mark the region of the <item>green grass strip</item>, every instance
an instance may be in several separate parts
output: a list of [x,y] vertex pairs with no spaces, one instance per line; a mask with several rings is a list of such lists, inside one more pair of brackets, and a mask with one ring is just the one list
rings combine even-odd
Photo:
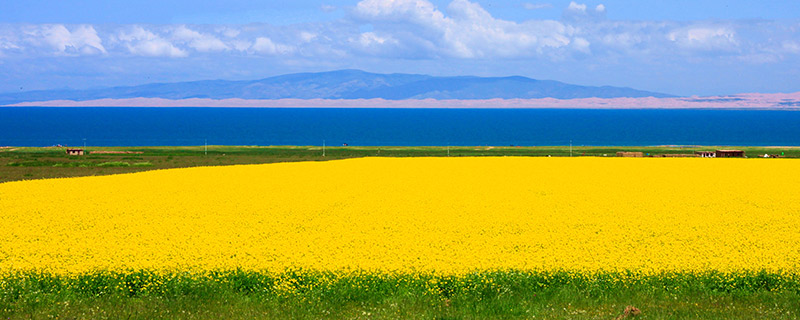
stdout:
[[625,306],[632,305],[642,310],[641,319],[708,319],[797,318],[800,314],[800,275],[788,273],[749,272],[727,273],[667,273],[656,275],[639,275],[632,273],[525,272],[509,271],[480,272],[457,276],[429,274],[388,274],[359,272],[346,273],[293,270],[277,273],[234,270],[197,273],[160,273],[148,271],[106,272],[66,276],[43,273],[14,273],[0,277],[0,318],[32,318],[53,316],[80,318],[90,310],[98,313],[87,318],[236,318],[300,318],[304,319],[364,317],[371,318],[453,319],[516,318],[570,318],[574,319],[613,318],[621,314]]

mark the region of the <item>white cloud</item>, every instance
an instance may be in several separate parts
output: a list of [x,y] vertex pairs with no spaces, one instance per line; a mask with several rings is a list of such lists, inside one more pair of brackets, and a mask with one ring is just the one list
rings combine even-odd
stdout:
[[170,42],[150,31],[140,26],[134,26],[129,30],[119,32],[116,38],[119,41],[123,42],[125,46],[131,54],[135,55],[155,57],[163,56],[164,57],[184,57],[189,56],[187,52],[177,47]]
[[35,26],[27,32],[29,42],[51,49],[53,53],[64,55],[85,55],[102,54],[107,52],[101,40],[93,26],[87,25],[81,25],[76,27],[71,31],[63,25],[59,24]]
[[241,40],[235,40],[231,42],[231,44],[235,50],[244,52],[251,48],[252,44],[252,43],[247,41]]
[[586,12],[587,6],[584,4],[579,4],[573,1],[568,5],[567,11],[568,10],[573,11]]
[[61,25],[50,25],[46,26],[43,26],[41,31],[42,35],[42,40],[47,44],[54,49],[59,52],[64,52],[70,44],[71,32],[67,30],[65,26]]
[[91,26],[83,25],[74,30],[71,35],[70,45],[81,50],[85,54],[92,54],[96,52],[105,53],[108,51],[103,47],[102,42],[95,29]]
[[303,42],[310,42],[317,38],[317,34],[305,31],[301,31],[300,34],[299,39]]
[[733,29],[726,26],[689,26],[672,31],[667,35],[667,39],[679,46],[686,49],[708,51],[722,51],[733,50],[737,48],[738,44],[736,33]]
[[277,46],[269,38],[265,37],[259,37],[251,47],[254,51],[259,53],[274,54],[277,52]]
[[357,40],[355,41],[360,50],[368,54],[391,56],[392,54],[397,52],[396,50],[400,44],[398,40],[388,35],[380,35],[374,32],[365,32],[360,34]]
[[0,39],[0,49],[8,50],[11,49],[19,49],[20,47],[13,43],[9,41],[4,39]]
[[278,54],[288,54],[293,52],[296,50],[292,47],[287,45],[274,43],[270,38],[266,37],[258,37],[255,41],[250,48],[250,50],[256,53],[263,54],[273,55]]
[[[357,5],[354,14],[357,18],[374,25],[379,34],[388,35],[404,43],[417,45],[400,46],[412,51],[409,55],[467,58],[516,57],[528,57],[544,54],[549,50],[565,47],[571,42],[571,29],[556,21],[530,21],[522,23],[496,19],[478,4],[465,0],[455,0],[450,3],[445,14],[428,1],[420,0],[396,0],[392,1],[364,0]],[[416,52],[412,50],[433,50],[433,52]],[[396,42],[390,45],[397,46]]]
[[356,15],[367,20],[372,20],[379,17],[387,20],[384,21],[406,21],[414,23],[428,25],[442,23],[445,19],[443,13],[437,10],[433,4],[425,0],[364,0],[358,3],[354,11]]
[[1,57],[4,51],[16,50],[21,49],[19,45],[15,44],[14,40],[10,39],[12,38],[4,36],[6,35],[0,34],[0,55]]
[[583,38],[577,37],[571,42],[571,47],[576,50],[583,53],[590,53],[590,42]]
[[181,41],[190,47],[200,52],[223,51],[230,48],[217,38],[211,35],[198,32],[190,29],[185,26],[178,26],[172,33],[174,39]]
[[235,28],[226,26],[224,27],[218,27],[216,31],[221,34],[228,38],[236,38],[241,32],[241,31]]
[[553,5],[549,3],[523,3],[523,8],[527,9],[528,10],[533,10],[548,9],[553,7]]
[[[6,56],[5,51],[16,50],[20,47],[11,42],[4,39],[0,38],[0,58],[4,57]],[[1,59],[0,63],[2,63]]]
[[359,38],[359,42],[362,46],[367,47],[376,44],[382,45],[390,41],[392,42],[396,42],[396,40],[386,37],[382,37],[377,35],[373,32],[366,32],[361,34]]
[[578,22],[597,21],[605,19],[606,7],[602,4],[597,5],[594,9],[590,9],[586,4],[580,4],[572,1],[564,11],[562,15],[562,19],[573,23]]

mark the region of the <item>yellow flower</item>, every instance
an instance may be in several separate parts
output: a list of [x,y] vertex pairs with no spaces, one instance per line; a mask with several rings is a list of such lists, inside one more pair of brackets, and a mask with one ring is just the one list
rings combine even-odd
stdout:
[[108,176],[0,183],[0,273],[33,270],[70,274],[102,270],[114,271],[145,269],[160,271],[259,270],[312,270],[462,274],[479,270],[562,270],[582,272],[631,270],[643,275],[671,271],[687,272],[759,270],[797,272],[800,265],[800,200],[800,160],[719,159],[546,158],[485,157],[479,158],[367,158],[333,161],[177,169]]

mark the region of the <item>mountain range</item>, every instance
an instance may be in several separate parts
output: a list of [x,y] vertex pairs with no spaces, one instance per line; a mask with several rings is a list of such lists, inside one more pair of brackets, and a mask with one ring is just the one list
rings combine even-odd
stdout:
[[413,74],[378,74],[355,70],[340,70],[331,72],[289,74],[256,80],[237,81],[213,80],[170,83],[156,83],[143,85],[82,90],[41,90],[0,94],[0,105],[39,101],[60,100],[82,101],[104,99],[154,98],[173,99],[242,99],[265,100],[290,99],[376,99],[395,100],[418,99],[454,100],[511,99],[529,99],[548,98],[565,99],[588,98],[623,98],[654,97],[659,98],[674,97],[668,94],[644,91],[622,87],[602,86],[598,87],[574,85],[552,80],[538,80],[520,76],[500,77],[457,76],[453,77],[443,77]]

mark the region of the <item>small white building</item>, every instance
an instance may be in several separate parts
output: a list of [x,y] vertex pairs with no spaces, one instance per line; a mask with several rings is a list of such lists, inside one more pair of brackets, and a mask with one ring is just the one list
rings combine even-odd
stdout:
[[706,158],[714,158],[716,157],[716,153],[713,151],[695,151],[695,155],[699,157]]

